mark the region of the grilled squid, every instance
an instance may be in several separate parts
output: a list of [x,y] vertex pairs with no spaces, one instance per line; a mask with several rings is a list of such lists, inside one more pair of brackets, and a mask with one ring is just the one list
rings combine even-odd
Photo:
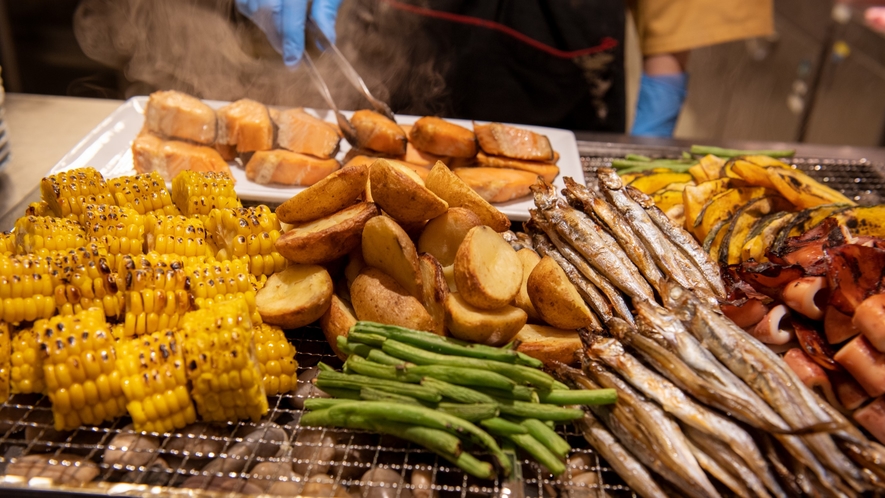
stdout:
[[758,299],[750,299],[739,306],[730,305],[726,304],[721,306],[723,314],[733,321],[742,328],[746,329],[755,325],[764,319],[765,315],[769,312],[769,307]]
[[854,418],[857,422],[871,433],[880,442],[885,444],[885,397],[880,397],[864,407],[858,410],[854,413]]
[[824,318],[824,310],[821,308],[826,301],[827,282],[825,277],[803,277],[787,283],[784,289],[782,295],[784,303],[792,309],[811,319],[818,320]]
[[834,355],[834,359],[852,375],[870,396],[880,396],[885,393],[885,354],[877,351],[863,335],[858,335],[844,346]]
[[824,331],[829,344],[839,344],[857,335],[859,332],[852,322],[852,317],[841,312],[833,306],[828,306],[825,311],[824,324]]
[[856,309],[852,323],[879,352],[885,353],[885,294],[878,294],[865,299]]
[[787,364],[797,375],[808,388],[823,394],[823,395],[832,406],[839,407],[842,406],[837,398],[830,381],[825,370],[800,349],[794,348],[788,351],[784,356],[784,360]]
[[790,320],[788,309],[785,305],[781,304],[774,307],[760,320],[752,330],[752,335],[765,344],[776,345],[783,345],[795,338],[795,333]]

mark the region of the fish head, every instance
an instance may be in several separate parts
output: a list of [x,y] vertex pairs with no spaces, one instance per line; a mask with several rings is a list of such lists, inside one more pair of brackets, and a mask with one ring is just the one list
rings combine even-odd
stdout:
[[630,338],[635,331],[635,330],[627,321],[617,317],[612,317],[606,324],[609,332],[621,342],[629,342]]
[[556,191],[554,186],[540,177],[537,180],[530,188],[533,194],[535,204],[539,209],[544,210],[551,209],[557,203],[558,199]]
[[625,188],[626,191],[631,198],[639,204],[645,209],[649,209],[655,205],[653,199],[648,195],[636,188],[628,185]]
[[620,190],[624,186],[620,177],[614,169],[610,168],[599,168],[597,171],[597,177],[602,186],[611,190]]

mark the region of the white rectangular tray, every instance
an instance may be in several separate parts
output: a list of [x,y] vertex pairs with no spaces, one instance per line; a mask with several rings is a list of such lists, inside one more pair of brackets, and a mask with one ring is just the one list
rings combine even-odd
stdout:
[[[92,166],[108,178],[135,174],[131,149],[131,144],[143,126],[143,113],[148,97],[141,96],[131,98],[125,102],[88,134],[50,170],[50,174],[81,167]],[[584,184],[583,171],[575,137],[572,131],[527,125],[517,125],[547,136],[552,146],[560,155],[560,174],[553,183],[559,188],[563,188],[562,176],[570,176]],[[276,203],[286,201],[305,187],[261,185],[248,180],[242,167],[231,162],[231,170],[236,180],[236,192],[243,199]],[[534,207],[531,197],[526,197],[495,205],[512,220],[523,221],[528,219],[530,208]],[[310,113],[331,123],[335,121],[330,111],[306,109]],[[412,124],[420,117],[405,115],[397,115],[397,122],[401,124]],[[338,157],[340,160],[351,147],[348,143],[342,139]],[[468,120],[450,119],[454,123],[472,129],[472,123]],[[227,103],[218,101],[206,101],[212,108],[219,108]],[[351,112],[343,111],[349,118]]]

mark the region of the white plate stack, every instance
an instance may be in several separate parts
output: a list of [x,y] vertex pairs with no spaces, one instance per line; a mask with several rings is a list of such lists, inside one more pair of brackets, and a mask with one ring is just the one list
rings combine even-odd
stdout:
[[10,149],[7,128],[5,122],[5,91],[2,84],[2,78],[0,78],[0,171],[3,171],[10,162]]

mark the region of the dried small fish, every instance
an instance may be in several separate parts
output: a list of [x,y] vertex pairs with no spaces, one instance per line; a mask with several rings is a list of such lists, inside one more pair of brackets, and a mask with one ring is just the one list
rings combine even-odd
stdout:
[[783,497],[787,495],[777,483],[766,466],[766,473],[759,475],[749,468],[743,459],[728,446],[718,439],[710,437],[705,433],[683,423],[683,430],[690,442],[704,452],[730,474],[739,478],[747,490],[752,492],[752,494],[761,498],[771,496],[766,488],[766,484],[762,482],[762,478],[771,479],[774,484],[774,489],[770,489],[775,496]]
[[[752,496],[749,489],[744,484],[731,474],[706,452],[698,447],[692,440],[687,440],[687,444],[701,467],[709,474],[723,484],[740,498],[751,498]],[[769,496],[766,492],[763,496]]]

